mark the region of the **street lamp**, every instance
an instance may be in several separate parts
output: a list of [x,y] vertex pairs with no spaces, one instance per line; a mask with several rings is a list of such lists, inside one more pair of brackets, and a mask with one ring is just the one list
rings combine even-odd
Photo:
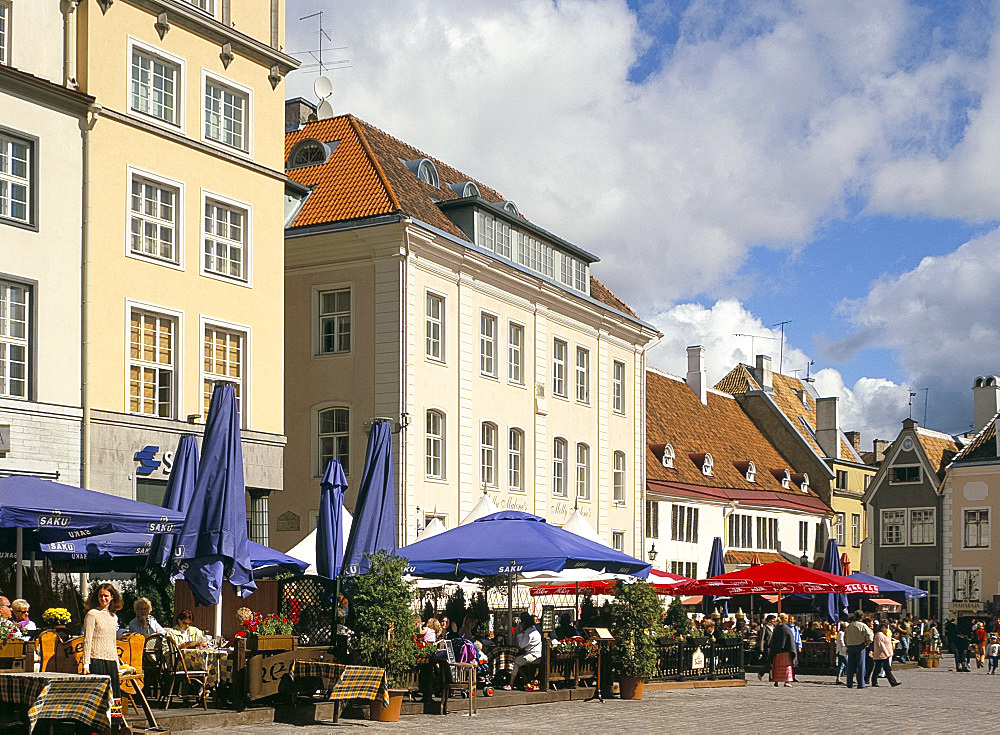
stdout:
[[655,548],[655,543],[653,543],[647,553],[647,558],[648,556],[649,561],[654,562],[658,554]]
[[802,555],[800,558],[800,566],[807,567],[809,564],[809,560],[807,555],[804,551]]

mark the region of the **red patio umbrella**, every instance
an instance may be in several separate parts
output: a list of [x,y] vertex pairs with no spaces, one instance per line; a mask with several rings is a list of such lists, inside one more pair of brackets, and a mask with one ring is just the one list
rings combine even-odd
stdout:
[[[618,580],[610,579],[601,579],[569,583],[540,585],[530,588],[530,596],[572,595],[582,592],[589,592],[596,595],[612,595]],[[675,595],[674,589],[680,584],[696,581],[683,576],[652,569],[647,580],[652,584],[656,593],[662,595]]]

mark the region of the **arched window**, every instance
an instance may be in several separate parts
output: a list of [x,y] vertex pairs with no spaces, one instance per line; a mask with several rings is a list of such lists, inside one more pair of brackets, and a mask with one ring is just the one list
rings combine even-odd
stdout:
[[494,423],[484,422],[481,428],[481,483],[492,488],[497,486],[497,427]]
[[350,429],[349,416],[349,408],[334,407],[318,411],[318,463],[317,474],[322,475],[331,459],[337,459],[341,464],[346,475],[350,473],[349,458],[349,433]]
[[559,438],[555,438],[553,444],[552,488],[554,497],[567,498],[566,477],[567,443],[565,439]]
[[704,476],[710,477],[713,475],[714,459],[710,453],[706,453],[703,460],[702,465],[702,471]]
[[443,479],[445,469],[444,416],[441,412],[434,410],[427,410],[426,415],[425,444],[425,473],[428,478]]
[[746,480],[750,482],[755,482],[756,470],[755,462],[749,461],[745,476]]
[[782,488],[790,489],[791,485],[791,477],[789,469],[785,469],[782,476],[781,480],[780,480]]
[[807,473],[803,473],[802,480],[800,484],[800,488],[804,493],[808,493],[810,489],[810,484],[809,477]]
[[508,478],[509,490],[512,492],[524,492],[523,477],[523,464],[524,434],[520,429],[512,428],[509,432],[508,457]]
[[517,207],[513,201],[507,201],[503,203],[502,207],[504,211],[515,216],[519,216],[519,212]]
[[616,504],[622,504],[626,503],[625,488],[626,479],[625,474],[625,467],[626,459],[624,451],[615,451],[613,457],[613,502]]
[[460,198],[477,197],[481,196],[478,186],[473,181],[465,181],[467,182],[449,184],[449,186]]
[[577,498],[583,500],[590,500],[590,450],[589,446],[583,443],[578,443],[576,449],[576,480]]
[[661,461],[664,468],[674,468],[675,451],[671,444],[666,444],[664,447]]
[[404,162],[408,169],[421,181],[435,187],[439,187],[440,181],[435,164],[430,159],[424,158]]
[[312,138],[307,138],[296,144],[290,152],[286,165],[286,169],[292,169],[306,167],[321,164],[327,161],[339,142],[324,143]]

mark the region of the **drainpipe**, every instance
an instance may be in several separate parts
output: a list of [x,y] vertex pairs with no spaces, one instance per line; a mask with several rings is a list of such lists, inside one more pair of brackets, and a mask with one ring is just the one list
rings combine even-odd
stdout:
[[77,10],[79,0],[63,0],[64,32],[63,50],[64,64],[64,85],[69,88],[78,89],[77,70]]
[[92,143],[91,138],[92,131],[103,108],[95,103],[88,108],[87,115],[82,126],[83,148],[83,200],[81,250],[81,400],[82,410],[81,455],[81,484],[85,489],[90,487],[91,470],[90,457],[91,434],[90,421],[91,416],[89,370],[89,349],[90,317],[88,283],[90,264],[90,252],[92,207],[91,154]]

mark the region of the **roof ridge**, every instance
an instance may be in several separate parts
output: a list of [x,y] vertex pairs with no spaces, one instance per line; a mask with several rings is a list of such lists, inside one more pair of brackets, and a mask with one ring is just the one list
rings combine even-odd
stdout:
[[391,204],[396,211],[400,210],[401,208],[398,198],[378,160],[371,148],[366,138],[360,128],[358,119],[351,113],[346,113],[345,116],[349,124],[357,137],[369,161],[373,167],[382,185],[390,200]]
[[671,373],[669,373],[661,369],[654,366],[647,366],[646,371],[662,377],[686,384],[686,380],[678,375]]
[[959,442],[955,435],[926,428],[918,425],[914,429],[917,434],[922,434],[930,438],[937,438],[949,440],[959,445]]
[[948,466],[964,458],[964,456],[974,451],[979,448],[981,439],[995,426],[1000,415],[1000,410],[992,416],[992,417],[970,440],[956,455],[951,461]]

